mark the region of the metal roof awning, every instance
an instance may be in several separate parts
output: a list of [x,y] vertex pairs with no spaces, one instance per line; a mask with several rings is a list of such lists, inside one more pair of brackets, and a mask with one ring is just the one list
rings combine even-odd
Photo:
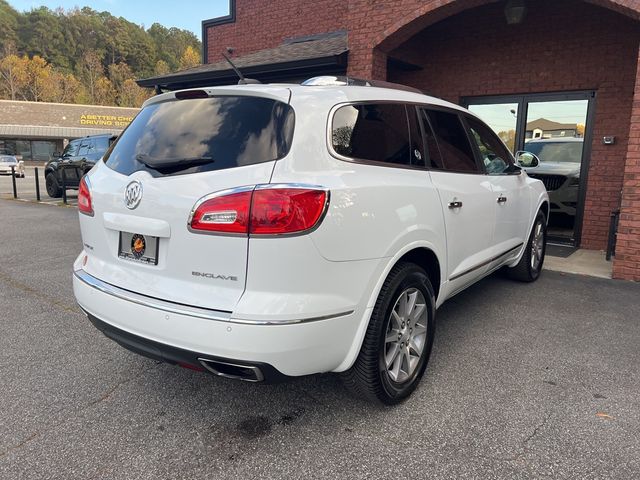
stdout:
[[[342,74],[346,72],[348,51],[347,32],[340,31],[287,40],[278,47],[262,50],[238,57],[233,58],[233,61],[246,77],[258,79],[263,82],[283,82],[297,80],[324,74]],[[143,79],[137,81],[139,86],[168,90],[220,85],[237,83],[238,77],[226,61],[203,65],[171,74]]]
[[71,127],[35,126],[31,125],[0,125],[0,137],[22,138],[31,139],[69,139],[80,138],[91,135],[110,134],[118,135],[122,130],[114,129]]

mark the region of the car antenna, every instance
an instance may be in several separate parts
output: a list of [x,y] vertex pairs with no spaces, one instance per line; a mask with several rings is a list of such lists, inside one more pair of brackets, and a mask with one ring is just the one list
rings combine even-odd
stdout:
[[[241,71],[240,71],[228,56],[222,51],[222,55],[225,59],[228,62],[239,78],[238,85],[255,84],[261,84],[260,80],[255,79],[245,78]],[[229,53],[233,52],[233,48],[226,48]]]

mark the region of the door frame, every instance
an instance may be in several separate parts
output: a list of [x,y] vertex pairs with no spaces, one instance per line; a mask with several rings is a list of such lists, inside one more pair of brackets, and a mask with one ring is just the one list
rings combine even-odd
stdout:
[[[528,104],[534,102],[543,102],[581,100],[588,100],[585,122],[585,129],[581,163],[578,201],[573,236],[569,242],[578,248],[580,246],[583,227],[585,205],[593,139],[593,132],[597,94],[596,90],[581,90],[575,91],[496,95],[476,96],[465,96],[460,98],[460,104],[467,109],[471,105],[480,105],[510,103],[518,105],[516,120],[516,132],[515,141],[516,151],[524,148],[526,132],[526,123],[528,111]],[[556,238],[554,240],[565,240]]]

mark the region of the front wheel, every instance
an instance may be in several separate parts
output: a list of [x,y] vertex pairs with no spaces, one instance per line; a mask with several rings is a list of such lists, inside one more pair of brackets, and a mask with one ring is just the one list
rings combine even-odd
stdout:
[[359,355],[351,369],[343,373],[342,377],[346,387],[358,396],[390,405],[398,403],[410,395],[417,386],[426,368],[433,342],[435,325],[435,297],[430,281],[423,269],[414,264],[402,262],[395,266],[388,276],[377,299]]
[[542,270],[545,257],[546,247],[546,234],[547,230],[546,223],[546,219],[543,213],[539,212],[535,221],[523,254],[518,264],[512,268],[506,269],[510,278],[524,282],[532,282],[538,279]]
[[45,178],[46,188],[48,195],[52,198],[58,198],[62,196],[61,189],[55,176],[53,173],[48,173]]

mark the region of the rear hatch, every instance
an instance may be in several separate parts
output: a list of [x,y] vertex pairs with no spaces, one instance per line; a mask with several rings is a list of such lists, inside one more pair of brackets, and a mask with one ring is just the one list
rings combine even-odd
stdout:
[[293,112],[289,104],[289,89],[261,87],[251,91],[247,86],[182,92],[162,96],[145,107],[88,176],[94,216],[80,215],[83,240],[89,258],[84,270],[100,280],[133,292],[178,303],[232,312],[244,289],[247,266],[248,236],[228,235],[195,233],[188,228],[189,217],[198,200],[213,193],[250,185],[269,183],[275,162],[289,152],[293,134]]

